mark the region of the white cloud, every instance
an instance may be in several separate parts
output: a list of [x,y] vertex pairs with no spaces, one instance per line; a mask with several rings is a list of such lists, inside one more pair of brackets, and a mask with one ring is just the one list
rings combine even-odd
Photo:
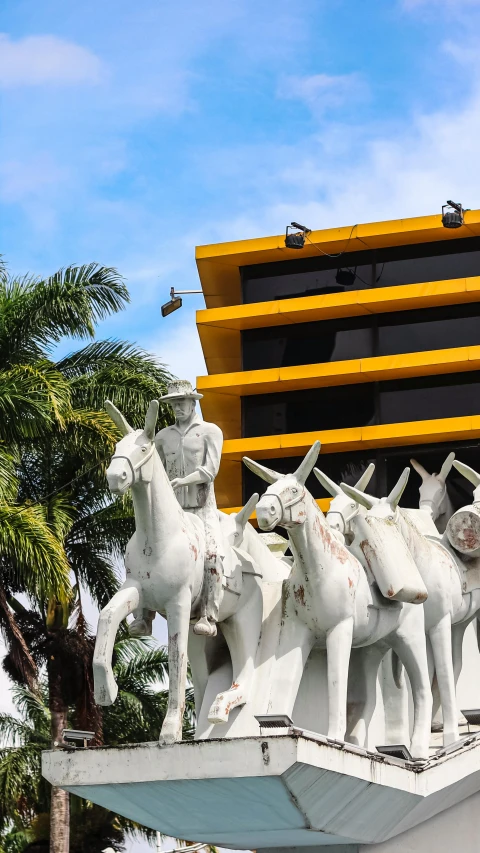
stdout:
[[281,81],[277,91],[277,96],[281,98],[299,100],[315,113],[322,112],[328,109],[342,107],[346,102],[366,97],[367,89],[366,84],[358,73],[352,73],[347,75],[337,75],[319,74],[307,76],[285,76]]
[[101,81],[104,71],[101,61],[88,49],[52,35],[28,36],[17,41],[12,40],[4,32],[0,37],[0,88],[10,88],[24,86],[54,85],[61,86],[82,83],[95,84]]

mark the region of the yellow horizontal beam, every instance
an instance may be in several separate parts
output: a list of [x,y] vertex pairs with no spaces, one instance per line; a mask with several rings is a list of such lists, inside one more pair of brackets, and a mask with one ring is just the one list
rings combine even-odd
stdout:
[[[328,511],[332,498],[322,498],[320,499],[316,499],[316,502],[322,511],[322,512],[326,513]],[[227,514],[238,513],[242,508],[241,506],[235,507],[221,508],[221,511]],[[256,526],[256,512],[254,511],[249,518],[249,521],[253,522]]]
[[331,386],[345,385],[421,376],[463,372],[480,369],[480,346],[472,346],[445,349],[322,363],[318,364],[209,375],[197,378],[197,389],[204,394],[214,393],[230,397],[265,394]]
[[480,300],[480,276],[375,288],[346,292],[339,292],[327,295],[307,296],[257,303],[240,304],[226,307],[201,310],[197,312],[197,325],[202,336],[203,327],[240,330],[334,319],[442,306]]
[[316,440],[321,440],[323,451],[328,453],[417,444],[456,441],[463,441],[480,437],[480,414],[479,415],[447,418],[331,430],[326,430],[238,439],[229,439],[224,442],[222,459],[226,461],[241,460],[244,455],[250,456],[255,459],[261,459],[304,455]]
[[379,248],[470,237],[480,234],[480,209],[465,212],[465,223],[461,228],[449,230],[442,226],[441,215],[419,217],[312,231],[301,252],[285,248],[284,234],[275,236],[196,247],[196,258],[201,283],[208,309],[240,303],[240,270],[241,266],[276,262],[316,256],[319,249],[328,254],[334,254]]

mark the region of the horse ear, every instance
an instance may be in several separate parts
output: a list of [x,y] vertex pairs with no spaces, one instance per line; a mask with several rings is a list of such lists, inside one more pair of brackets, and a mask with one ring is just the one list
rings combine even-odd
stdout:
[[299,483],[305,484],[306,480],[311,472],[317,460],[320,451],[321,445],[320,441],[316,440],[310,449],[294,474]]
[[375,469],[375,463],[370,463],[367,468],[362,475],[355,485],[355,488],[361,491],[364,491],[371,479],[374,473]]
[[397,483],[391,491],[387,498],[387,502],[393,507],[397,506],[402,495],[406,487],[408,480],[410,472],[410,468],[406,467],[402,473]]
[[480,475],[476,471],[465,464],[457,460],[453,460],[453,465],[460,473],[476,487],[480,486]]
[[155,429],[158,415],[159,405],[158,400],[152,400],[149,405],[146,415],[145,422],[145,431],[149,439],[153,441],[155,434]]
[[255,507],[259,500],[259,493],[254,493],[250,498],[242,509],[236,514],[235,519],[235,523],[238,529],[239,527],[242,532],[243,531]]
[[342,491],[356,502],[369,509],[380,502],[378,498],[369,495],[357,489],[342,482],[341,487]]
[[110,400],[105,400],[105,408],[107,412],[123,436],[133,432],[133,428],[129,425],[127,421],[123,415],[114,405]]
[[243,461],[246,466],[265,481],[270,484],[274,483],[283,476],[275,471],[264,466],[247,457],[243,457]]
[[313,468],[313,472],[318,480],[328,493],[333,497],[343,494],[342,489],[332,480],[324,473],[317,468]]
[[410,459],[410,463],[416,472],[419,474],[423,481],[430,476],[424,467],[416,460],[412,458]]
[[447,457],[443,464],[439,473],[437,477],[445,482],[445,481],[453,466],[455,457],[455,453],[451,452]]

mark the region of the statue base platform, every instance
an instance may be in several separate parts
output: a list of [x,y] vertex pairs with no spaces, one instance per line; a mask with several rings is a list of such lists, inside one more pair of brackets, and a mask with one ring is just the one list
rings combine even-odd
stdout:
[[405,762],[305,732],[297,734],[186,742],[161,747],[155,743],[132,745],[121,748],[59,749],[43,753],[43,775],[53,784],[170,836],[237,849],[270,850],[315,847],[340,853],[374,850],[378,853],[406,853],[434,849],[438,853],[459,849],[464,853],[479,853],[480,818],[480,776],[480,738],[475,734],[436,754],[425,763]]

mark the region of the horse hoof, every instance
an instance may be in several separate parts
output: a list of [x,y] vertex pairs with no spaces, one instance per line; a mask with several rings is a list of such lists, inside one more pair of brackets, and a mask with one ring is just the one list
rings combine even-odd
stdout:
[[217,629],[216,624],[209,621],[207,617],[203,617],[193,626],[193,631],[196,635],[208,637],[215,637],[217,634]]
[[211,723],[216,725],[228,722],[229,713],[223,709],[215,702],[214,703],[208,712],[208,721]]
[[152,635],[152,623],[148,624],[144,619],[136,619],[129,624],[128,627],[129,636],[133,638],[138,638]]
[[182,740],[182,734],[178,730],[177,725],[165,725],[165,723],[162,727],[159,738],[159,746],[165,746],[173,744]]

